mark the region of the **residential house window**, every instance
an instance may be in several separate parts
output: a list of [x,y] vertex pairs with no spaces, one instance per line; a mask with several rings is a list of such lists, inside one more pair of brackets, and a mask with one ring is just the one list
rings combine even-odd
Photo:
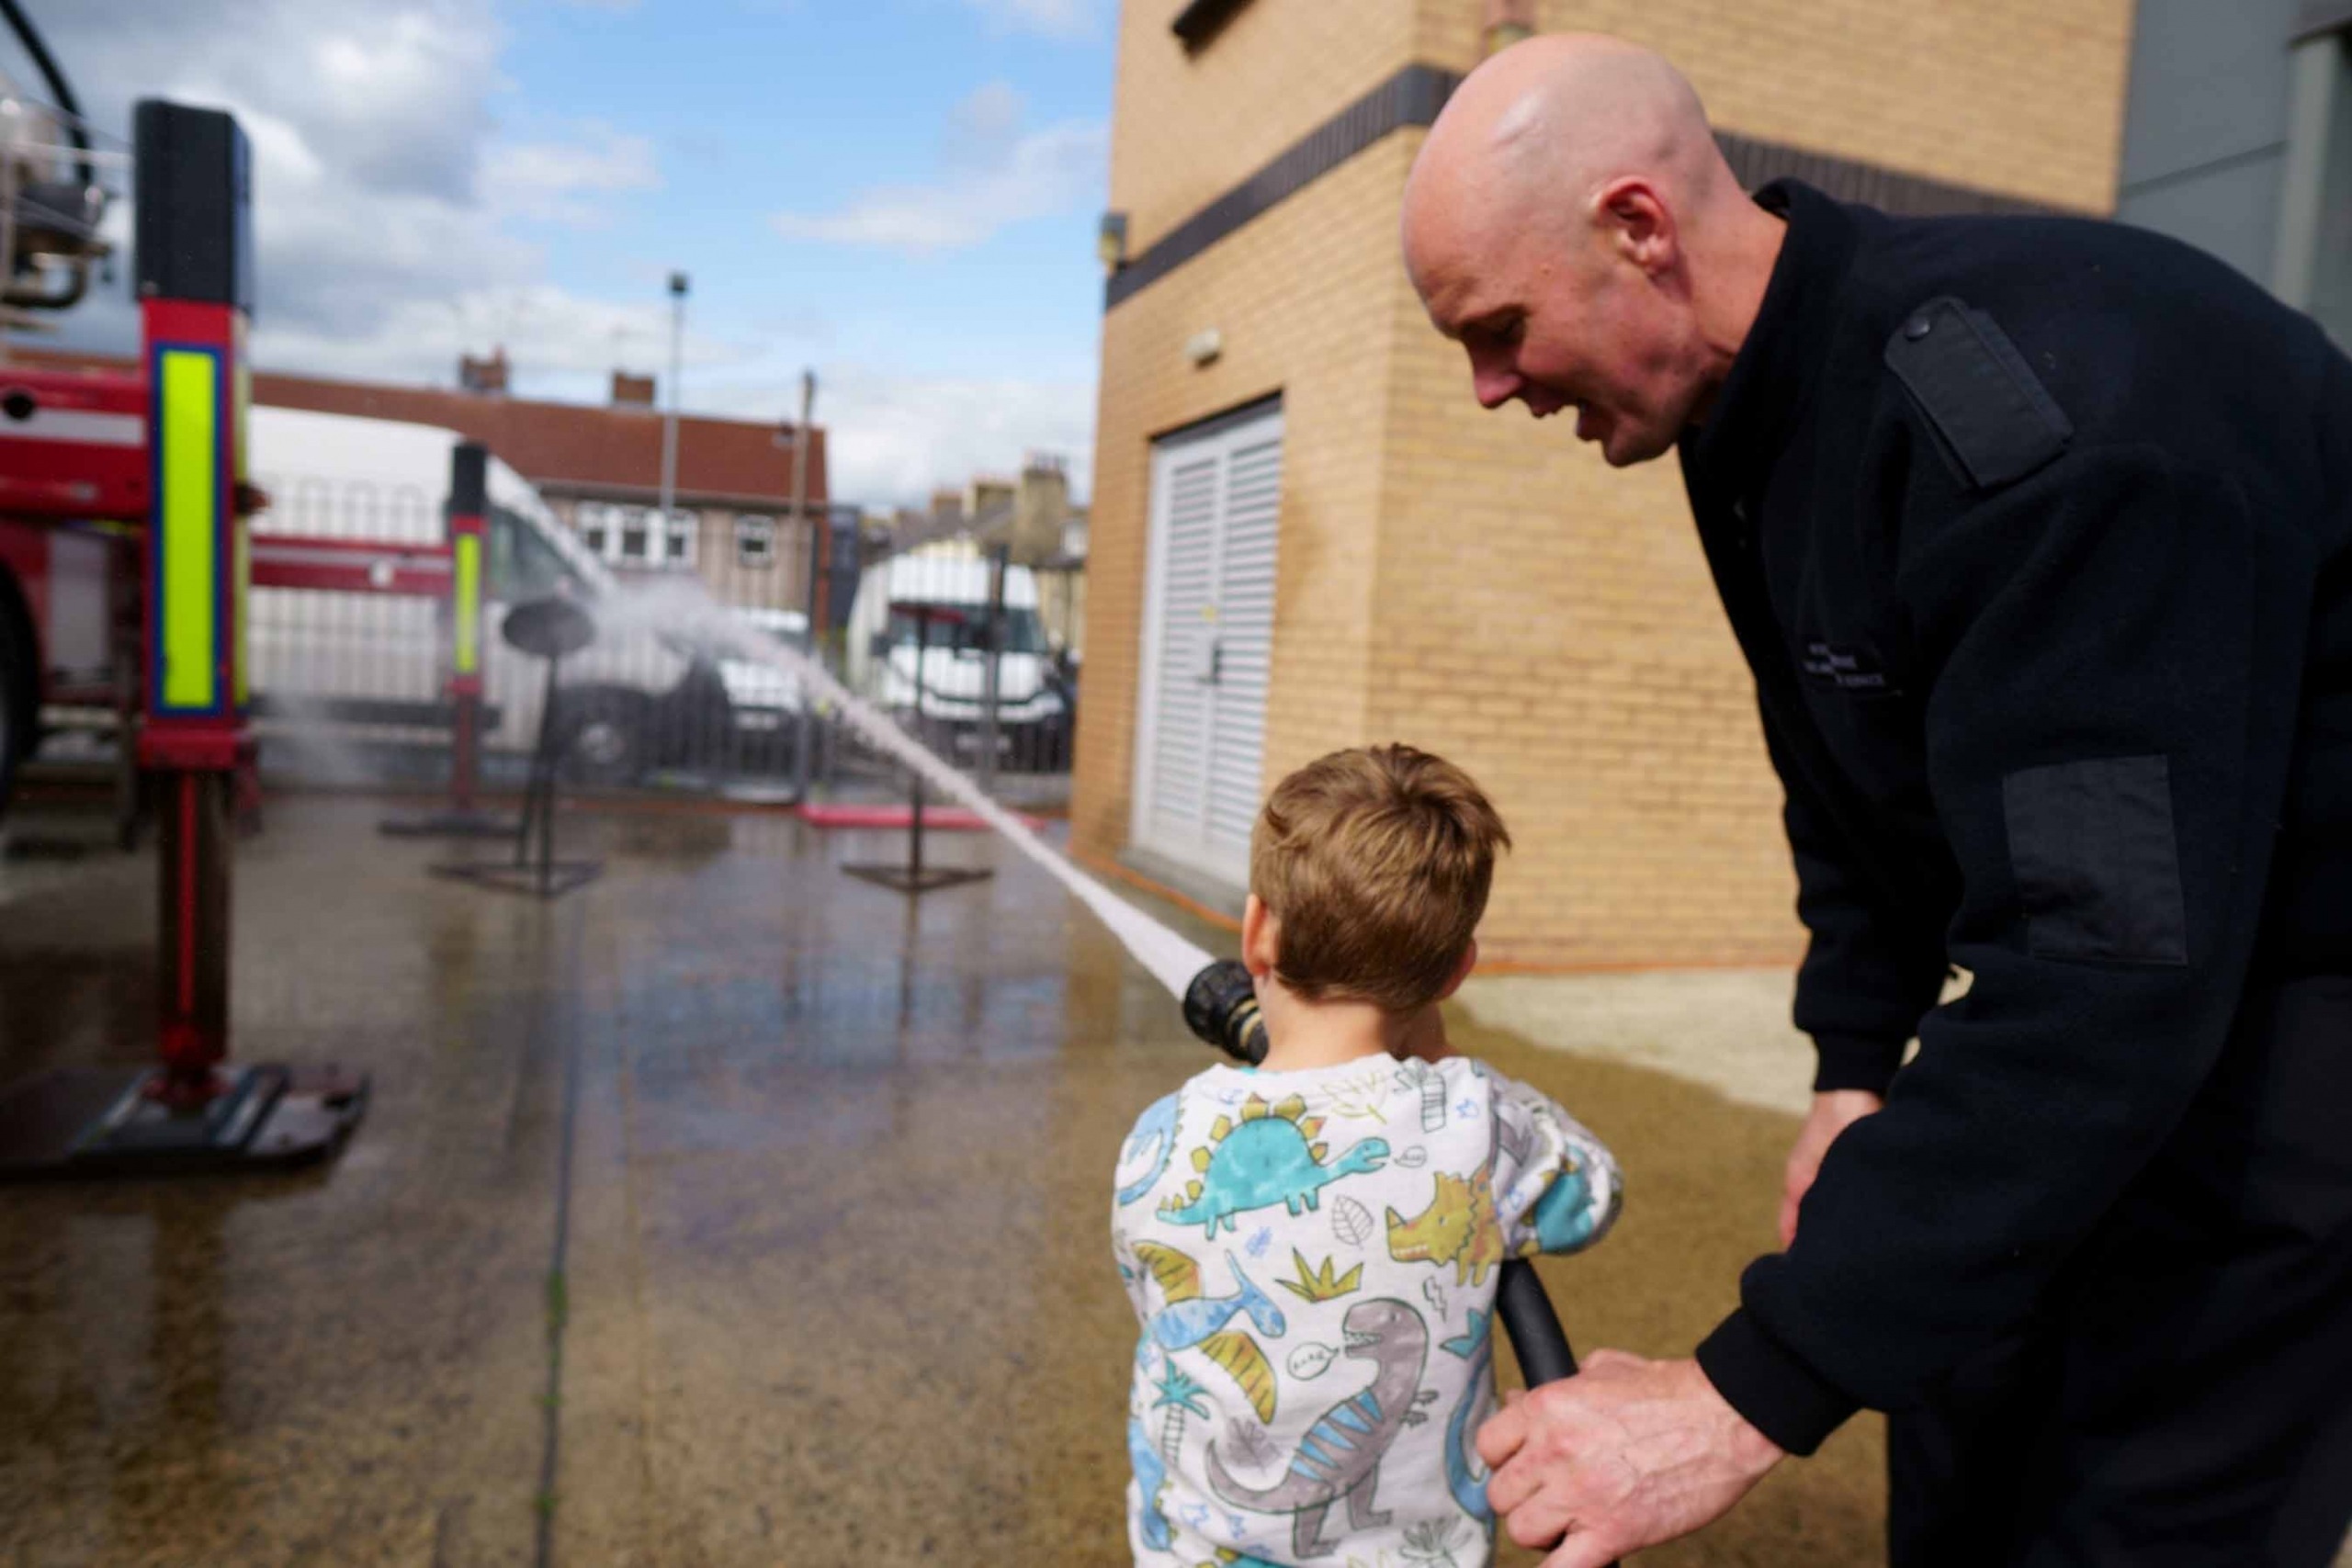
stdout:
[[775,557],[775,525],[773,516],[742,513],[734,520],[738,564],[748,567],[764,567],[772,564]]
[[584,545],[592,552],[615,566],[691,570],[695,563],[699,516],[691,511],[673,510],[664,525],[660,513],[653,509],[583,500],[574,509],[575,526]]
[[695,564],[699,518],[697,513],[684,510],[673,510],[667,516],[663,564],[673,569],[691,570]]
[[601,558],[608,558],[614,544],[614,509],[605,503],[593,502],[580,502],[574,508],[575,525],[580,536],[589,551]]
[[640,507],[617,508],[619,514],[614,558],[623,565],[645,565],[649,558],[650,532],[646,513]]

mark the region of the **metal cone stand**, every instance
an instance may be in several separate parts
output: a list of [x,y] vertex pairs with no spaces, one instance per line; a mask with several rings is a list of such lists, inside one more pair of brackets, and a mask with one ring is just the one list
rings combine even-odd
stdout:
[[[910,768],[910,806],[907,860],[902,863],[867,863],[846,864],[842,869],[847,874],[910,895],[985,880],[994,874],[989,867],[925,866],[923,857],[925,793],[921,774]],[[924,669],[931,645],[931,629],[934,618],[956,615],[928,602],[907,602],[892,604],[892,615],[906,615],[913,618],[918,631],[911,684],[914,694],[913,710],[919,728],[922,711]]]

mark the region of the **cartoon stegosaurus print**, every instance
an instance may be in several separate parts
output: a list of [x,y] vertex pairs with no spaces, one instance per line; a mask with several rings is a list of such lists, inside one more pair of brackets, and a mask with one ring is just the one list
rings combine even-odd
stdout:
[[1272,1105],[1253,1093],[1240,1108],[1238,1122],[1220,1115],[1209,1133],[1211,1145],[1194,1149],[1192,1160],[1200,1176],[1189,1183],[1182,1198],[1170,1200],[1159,1210],[1159,1218],[1175,1224],[1202,1224],[1206,1235],[1238,1228],[1236,1214],[1282,1202],[1292,1216],[1317,1208],[1320,1189],[1346,1177],[1380,1170],[1389,1156],[1388,1145],[1378,1137],[1364,1137],[1327,1166],[1328,1146],[1317,1140],[1323,1120],[1306,1116],[1305,1100],[1295,1094]]

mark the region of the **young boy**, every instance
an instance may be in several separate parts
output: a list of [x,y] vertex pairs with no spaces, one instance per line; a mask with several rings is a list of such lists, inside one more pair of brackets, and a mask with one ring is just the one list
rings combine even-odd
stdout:
[[1609,1152],[1551,1100],[1471,1060],[1447,1055],[1437,1007],[1468,974],[1504,825],[1471,778],[1442,760],[1399,745],[1327,755],[1280,783],[1255,825],[1242,943],[1270,1041],[1262,1067],[1212,1066],[1143,1114],[1123,1152],[1113,1223],[1115,1257],[1142,1325],[1129,1403],[1129,1535],[1137,1563],[1184,1568],[1329,1559],[1475,1568],[1488,1562],[1494,1530],[1473,1437],[1493,1403],[1492,1310],[1502,1259],[1591,1245],[1615,1218],[1620,1176]]

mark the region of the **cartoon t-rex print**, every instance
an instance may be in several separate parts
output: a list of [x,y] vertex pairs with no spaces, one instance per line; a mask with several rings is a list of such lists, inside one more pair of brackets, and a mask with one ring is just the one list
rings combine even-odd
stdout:
[[1435,1173],[1435,1192],[1430,1205],[1408,1221],[1392,1207],[1385,1211],[1389,1253],[1397,1261],[1427,1261],[1455,1266],[1458,1283],[1482,1283],[1488,1270],[1500,1264],[1505,1254],[1504,1238],[1492,1197],[1491,1175],[1483,1169],[1467,1179],[1442,1172]]
[[1393,1298],[1374,1298],[1351,1306],[1342,1323],[1348,1358],[1373,1361],[1375,1372],[1369,1386],[1332,1405],[1309,1427],[1281,1480],[1263,1489],[1248,1488],[1230,1475],[1212,1439],[1205,1455],[1211,1492],[1231,1506],[1258,1512],[1293,1515],[1293,1551],[1302,1559],[1331,1555],[1340,1543],[1322,1538],[1330,1512],[1344,1501],[1351,1529],[1379,1528],[1391,1517],[1374,1507],[1380,1462],[1399,1431],[1428,1419],[1419,1407],[1438,1396],[1419,1387],[1429,1348],[1429,1331],[1416,1309]]
[[1492,1347],[1490,1314],[1473,1309],[1468,1313],[1468,1325],[1464,1335],[1442,1341],[1442,1349],[1469,1362],[1467,1386],[1447,1423],[1444,1463],[1449,1489],[1458,1506],[1481,1525],[1490,1521],[1493,1514],[1487,1497],[1483,1461],[1478,1461],[1469,1436],[1479,1409],[1490,1402]]
[[1227,1327],[1233,1317],[1245,1312],[1261,1334],[1278,1339],[1287,1331],[1281,1309],[1250,1280],[1231,1253],[1226,1259],[1238,1288],[1233,1295],[1211,1298],[1204,1294],[1199,1266],[1191,1256],[1159,1243],[1145,1242],[1135,1247],[1136,1258],[1148,1269],[1163,1292],[1166,1304],[1148,1319],[1136,1355],[1140,1363],[1154,1346],[1165,1354],[1195,1348],[1234,1378],[1262,1423],[1272,1420],[1276,1405],[1275,1374],[1261,1348],[1248,1334]]
[[1136,1121],[1121,1150],[1120,1168],[1125,1168],[1156,1145],[1149,1170],[1117,1190],[1116,1205],[1129,1205],[1145,1196],[1164,1174],[1169,1166],[1177,1139],[1180,1096],[1173,1092],[1148,1107]]
[[1273,1105],[1252,1094],[1241,1107],[1238,1122],[1220,1116],[1210,1131],[1210,1145],[1194,1149],[1193,1162],[1200,1177],[1189,1183],[1182,1200],[1172,1199],[1159,1210],[1159,1218],[1175,1224],[1201,1224],[1211,1237],[1221,1226],[1238,1230],[1237,1214],[1281,1202],[1293,1216],[1317,1207],[1320,1189],[1347,1176],[1377,1171],[1388,1157],[1388,1144],[1376,1136],[1360,1140],[1331,1164],[1325,1165],[1326,1145],[1316,1141],[1323,1122],[1305,1115],[1305,1101],[1295,1094]]

